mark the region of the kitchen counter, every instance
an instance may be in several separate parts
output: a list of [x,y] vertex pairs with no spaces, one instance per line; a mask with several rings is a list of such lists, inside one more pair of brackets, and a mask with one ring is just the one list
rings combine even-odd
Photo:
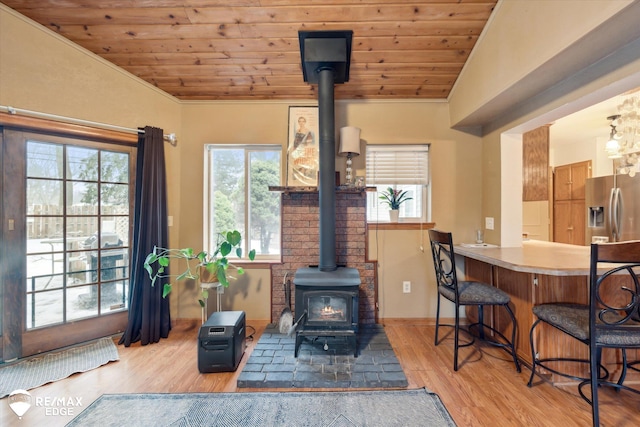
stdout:
[[477,248],[464,245],[455,246],[456,254],[518,272],[531,273],[560,276],[589,275],[590,247],[565,244],[560,243],[530,240],[524,241],[522,247],[511,247],[507,248],[497,247],[483,247]]
[[[534,305],[550,302],[588,303],[588,284],[590,253],[590,247],[542,241],[523,241],[522,247],[492,247],[477,248],[461,245],[455,247],[456,254],[464,259],[465,279],[481,281],[492,285],[508,293],[511,298],[511,307],[516,317],[517,326],[516,351],[521,361],[530,366],[532,359],[529,337],[529,330],[535,320],[532,311]],[[543,357],[555,357],[559,355],[582,358],[587,348],[581,343],[549,328],[542,328],[542,332],[536,338],[536,349]],[[493,322],[505,336],[509,336],[509,320],[504,310],[492,310]],[[474,322],[477,318],[477,310],[473,307],[467,307],[466,312],[467,318]],[[581,374],[582,366],[576,366],[574,370],[569,368],[569,373]],[[552,378],[553,383],[562,378]]]
[[[532,359],[529,332],[535,318],[532,312],[533,305],[556,302],[588,304],[590,256],[590,247],[540,241],[524,241],[522,247],[503,248],[499,247],[472,247],[472,245],[461,245],[455,246],[456,255],[464,258],[464,271],[466,280],[475,280],[488,283],[508,293],[511,298],[511,307],[516,317],[518,330],[516,341],[516,350],[519,358],[530,366]],[[536,336],[536,350],[542,358],[553,357],[571,357],[583,359],[588,358],[588,347],[554,328],[542,324]],[[510,320],[503,310],[492,310],[493,323],[504,335],[509,336],[510,330]],[[620,355],[607,348],[603,353],[603,362],[611,372],[618,372]],[[582,364],[562,368],[569,374],[586,377],[588,368]],[[466,307],[467,318],[474,322],[477,318],[477,310],[473,307]],[[553,383],[567,382],[566,378],[551,374],[550,378]]]

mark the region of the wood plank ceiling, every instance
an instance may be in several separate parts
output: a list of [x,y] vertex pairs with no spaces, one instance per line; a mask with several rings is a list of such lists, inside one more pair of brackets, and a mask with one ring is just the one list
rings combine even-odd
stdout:
[[273,99],[296,100],[317,99],[316,86],[303,82],[298,37],[298,30],[354,30],[349,83],[336,85],[335,99],[446,99],[498,0],[437,0],[423,1],[401,0],[120,0],[1,0],[4,4],[103,58],[182,100],[252,100]]

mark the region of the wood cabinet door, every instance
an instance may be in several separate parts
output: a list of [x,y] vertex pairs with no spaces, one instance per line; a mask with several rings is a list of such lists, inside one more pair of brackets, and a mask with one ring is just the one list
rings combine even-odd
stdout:
[[560,166],[555,168],[554,173],[554,198],[556,201],[561,200],[571,200],[571,165],[566,165],[564,166]]
[[553,241],[563,243],[579,245],[585,245],[586,232],[585,191],[586,179],[591,178],[591,161],[585,161],[556,167],[554,171],[554,192],[553,215]]
[[591,161],[586,161],[571,165],[571,200],[580,199],[585,200],[585,189],[586,179],[591,177]]
[[571,243],[577,245],[585,245],[586,233],[586,204],[584,200],[571,200],[571,226],[572,230]]
[[570,200],[559,200],[554,205],[554,240],[555,242],[572,244],[572,228],[571,230],[572,222],[571,218],[572,216],[572,204]]
[[585,227],[586,225],[585,200],[566,200],[556,202],[554,208],[554,242],[578,245],[585,245],[586,232]]
[[556,167],[554,171],[554,196],[555,200],[572,200],[585,198],[585,189],[586,179],[591,177],[591,161],[585,161]]

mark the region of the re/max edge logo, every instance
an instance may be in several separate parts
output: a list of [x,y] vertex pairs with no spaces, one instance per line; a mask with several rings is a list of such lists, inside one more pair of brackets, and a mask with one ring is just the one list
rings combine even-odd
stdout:
[[8,401],[9,406],[20,420],[32,406],[44,408],[45,416],[75,416],[78,408],[83,408],[82,397],[54,397],[44,396],[32,397],[30,393],[25,390],[15,390],[9,394]]

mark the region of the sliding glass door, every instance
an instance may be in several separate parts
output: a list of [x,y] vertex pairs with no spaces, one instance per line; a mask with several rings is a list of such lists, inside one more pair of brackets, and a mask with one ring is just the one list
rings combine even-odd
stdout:
[[[4,213],[6,224],[12,224],[4,231],[3,250],[12,254],[8,266],[5,262],[3,309],[20,324],[3,325],[3,341],[10,340],[8,347],[18,358],[121,331],[126,324],[129,282],[129,261],[135,156],[135,148],[126,145],[33,133],[5,130],[3,163],[12,165],[10,172],[4,168],[3,205],[9,207]],[[13,190],[5,191],[9,180]],[[20,339],[10,339],[17,333]]]

